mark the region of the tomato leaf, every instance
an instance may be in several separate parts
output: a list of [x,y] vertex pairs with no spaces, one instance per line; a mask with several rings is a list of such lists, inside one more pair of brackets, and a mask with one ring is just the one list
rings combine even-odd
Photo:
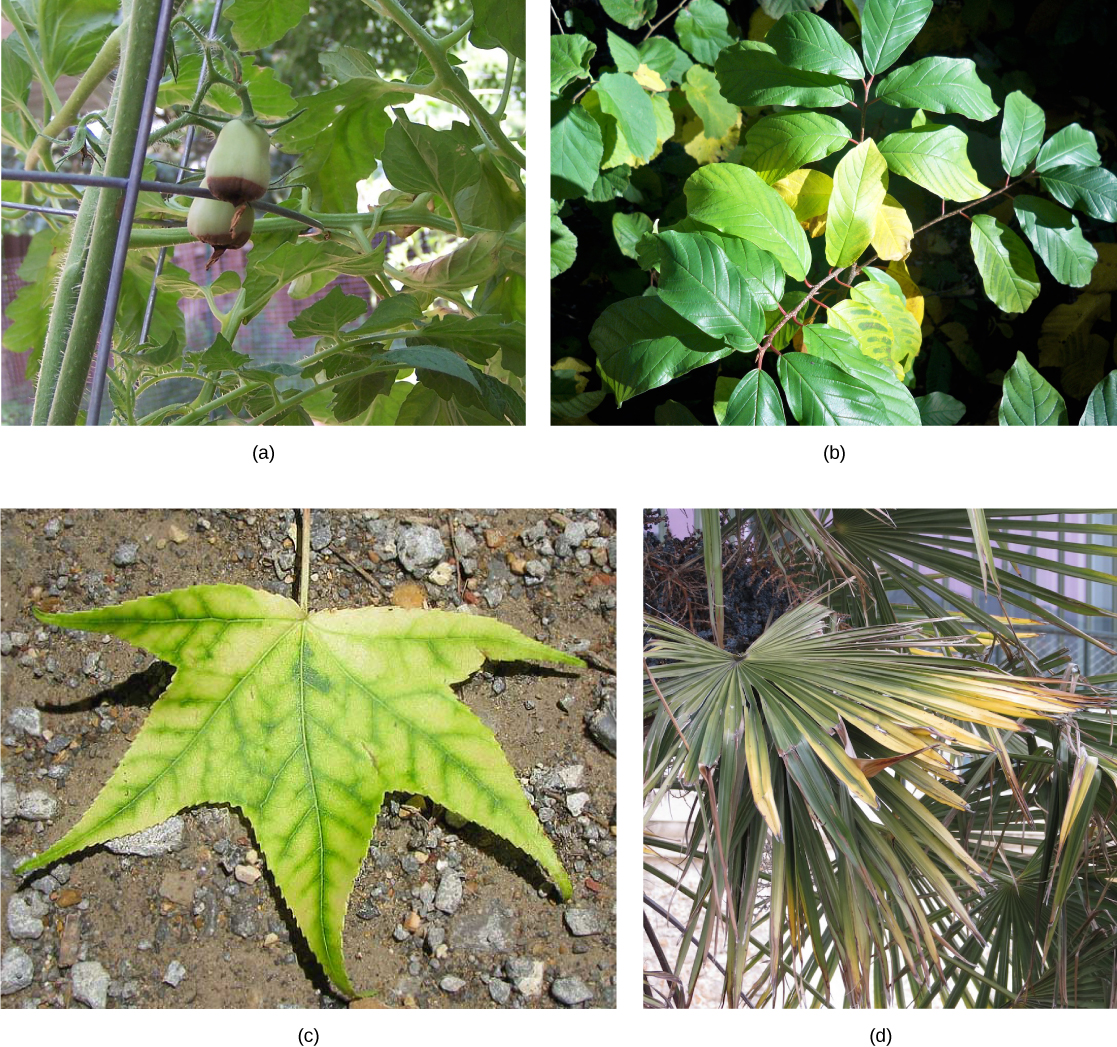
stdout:
[[366,854],[385,793],[396,790],[422,794],[498,834],[537,860],[568,898],[572,884],[492,733],[449,688],[490,660],[530,659],[582,666],[578,659],[536,642],[496,620],[447,612],[376,608],[305,613],[290,599],[237,585],[203,585],[84,612],[36,615],[45,623],[117,636],[177,666],[177,671],[120,764],[87,812],[61,840],[21,867],[21,872],[44,867],[78,850],[147,828],[194,804],[228,803],[241,808],[251,823],[277,885],[322,968],[342,993],[354,995],[343,957],[342,928],[351,888]]

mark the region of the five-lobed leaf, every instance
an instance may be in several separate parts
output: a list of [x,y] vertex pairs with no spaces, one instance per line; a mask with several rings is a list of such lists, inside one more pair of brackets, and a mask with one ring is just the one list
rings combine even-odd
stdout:
[[930,56],[909,65],[895,70],[877,84],[874,97],[896,107],[922,109],[942,114],[958,113],[980,121],[988,120],[999,112],[989,88],[978,77],[973,60]]
[[684,189],[691,218],[720,232],[748,240],[774,256],[787,273],[796,279],[803,280],[810,265],[810,250],[806,235],[792,211],[777,192],[769,186],[749,167],[721,162],[701,168],[688,178]]
[[1000,146],[1002,164],[1009,175],[1015,177],[1023,173],[1038,153],[1045,129],[1045,115],[1043,110],[1020,91],[1010,92],[1005,101]]
[[999,425],[1064,425],[1069,421],[1064,399],[1027,360],[1022,352],[1018,352],[1015,362],[1004,377],[1003,394],[998,411]]
[[802,11],[785,15],[766,33],[765,42],[774,48],[778,58],[786,65],[814,72],[834,74],[847,79],[861,80],[865,78],[864,68],[856,52],[842,36],[825,20],[810,12]]
[[933,0],[867,0],[861,13],[862,47],[866,70],[875,75],[884,72],[896,61],[923,27],[933,7]]
[[571,883],[493,734],[450,689],[490,659],[537,660],[581,666],[578,659],[540,644],[496,620],[447,612],[373,608],[306,613],[290,599],[241,586],[224,584],[190,587],[86,612],[37,615],[45,623],[117,636],[177,666],[172,683],[154,705],[140,733],[91,807],[62,839],[20,869],[41,868],[73,852],[153,825],[192,805],[224,802],[241,808],[251,824],[278,887],[323,970],[343,993],[353,995],[343,956],[342,929],[350,892],[365,856],[386,791],[420,793],[500,835],[537,860],[568,898]]
[[825,247],[826,260],[831,266],[844,267],[857,260],[869,244],[876,230],[878,214],[886,196],[888,167],[875,142],[870,137],[842,156],[835,171],[833,188],[828,204]]
[[1019,237],[991,215],[983,214],[973,219],[971,225],[971,247],[987,295],[1002,310],[1009,313],[1022,313],[1041,292],[1033,257]]
[[966,135],[955,127],[928,124],[893,133],[881,141],[879,147],[891,171],[946,199],[962,202],[967,202],[985,195],[989,190],[979,182],[966,153]]
[[843,105],[853,100],[853,92],[845,80],[835,75],[802,70],[783,64],[769,45],[753,41],[743,41],[721,51],[713,65],[724,97],[738,106],[791,105],[830,107]]
[[1090,281],[1091,274],[1098,257],[1095,249],[1082,235],[1078,219],[1060,206],[1042,198],[1024,195],[1016,197],[1014,203],[1015,212],[1020,225],[1040,257],[1054,276],[1063,284],[1075,287],[1085,287]]

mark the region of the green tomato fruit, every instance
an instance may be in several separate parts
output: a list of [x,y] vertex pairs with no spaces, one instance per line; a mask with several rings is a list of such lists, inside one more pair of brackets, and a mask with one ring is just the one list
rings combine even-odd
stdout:
[[254,215],[251,208],[246,208],[238,217],[236,207],[231,203],[200,198],[194,198],[189,209],[187,220],[188,231],[197,239],[216,248],[229,249],[242,247],[250,238],[254,222]]
[[270,140],[265,130],[255,123],[248,123],[241,119],[233,119],[222,128],[206,165],[206,181],[210,190],[217,199],[238,206],[247,204],[261,197],[267,190],[270,179]]

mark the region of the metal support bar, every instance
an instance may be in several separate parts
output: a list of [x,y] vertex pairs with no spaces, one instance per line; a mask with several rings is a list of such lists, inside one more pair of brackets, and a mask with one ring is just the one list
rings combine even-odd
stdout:
[[123,200],[120,226],[118,230],[101,327],[100,342],[95,360],[86,418],[86,426],[98,426],[112,345],[115,319],[120,297],[134,215],[141,189],[140,185],[164,62],[170,23],[174,7],[174,0],[161,0],[160,13],[128,181]]
[[[127,188],[130,180],[100,175],[74,174],[64,174],[16,169],[0,169],[0,179],[81,186],[91,186],[115,188]],[[180,195],[208,199],[216,199],[208,190],[198,186],[189,186],[166,182],[142,180],[138,182],[139,190],[171,195]],[[327,229],[322,223],[311,217],[281,206],[258,200],[251,203],[254,209],[294,220],[321,230]],[[0,202],[0,209],[15,206],[6,202]]]

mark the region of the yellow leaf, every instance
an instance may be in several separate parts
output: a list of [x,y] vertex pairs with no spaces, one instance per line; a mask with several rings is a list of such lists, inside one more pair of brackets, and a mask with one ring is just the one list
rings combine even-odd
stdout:
[[806,223],[811,219],[826,213],[833,188],[833,179],[825,173],[810,169],[798,169],[776,182],[772,186],[792,209],[800,223]]
[[827,216],[825,213],[813,217],[803,224],[810,237],[815,238],[825,234],[827,223]]
[[763,41],[771,27],[775,25],[777,20],[770,17],[761,9],[757,8],[750,17],[749,26],[748,39],[754,41]]
[[667,91],[667,86],[662,79],[659,73],[645,64],[641,64],[633,75],[635,79],[640,86],[648,90],[655,92]]
[[905,209],[890,195],[886,195],[878,214],[875,229],[871,244],[880,259],[902,261],[911,253],[911,241],[913,234],[913,227]]
[[827,311],[827,325],[846,332],[856,339],[863,353],[868,357],[893,366],[892,349],[895,339],[892,328],[882,313],[871,305],[851,299],[842,300]]
[[854,300],[875,308],[884,318],[893,332],[893,340],[887,360],[901,380],[911,369],[921,346],[922,338],[920,327],[913,315],[906,309],[905,301],[896,296],[892,290],[882,284],[870,281],[858,284],[852,289],[851,294]]
[[725,161],[731,151],[738,146],[741,129],[740,118],[722,139],[709,138],[705,134],[702,120],[696,117],[685,121],[673,138],[682,144],[685,150],[700,166]]
[[918,324],[922,325],[924,317],[925,305],[924,298],[922,293],[909,273],[907,266],[903,260],[891,261],[886,270],[900,285],[905,295],[905,303],[908,310],[914,317]]
[[1117,291],[1117,244],[1111,243],[1096,243],[1092,245],[1098,254],[1098,260],[1094,267],[1089,285],[1085,288],[1085,292],[1100,293]]
[[1038,343],[1041,353],[1039,366],[1061,366],[1080,353],[1085,344],[1087,335],[1097,319],[1109,320],[1111,295],[1082,293],[1074,303],[1057,305],[1043,321]]

